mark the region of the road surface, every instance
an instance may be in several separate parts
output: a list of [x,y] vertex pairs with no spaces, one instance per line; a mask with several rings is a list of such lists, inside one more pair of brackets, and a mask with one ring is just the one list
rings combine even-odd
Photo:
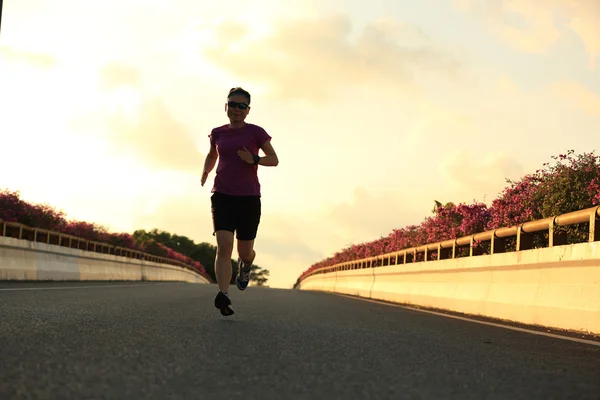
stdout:
[[222,317],[213,305],[216,286],[178,283],[4,283],[0,284],[0,399],[278,399],[511,399],[600,399],[600,346],[547,337],[323,293],[250,287],[245,293],[232,288],[234,317]]

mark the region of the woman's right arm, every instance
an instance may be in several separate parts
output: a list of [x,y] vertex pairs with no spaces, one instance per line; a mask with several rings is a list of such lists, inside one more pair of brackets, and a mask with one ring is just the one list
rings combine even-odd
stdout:
[[212,170],[214,167],[218,158],[218,153],[215,147],[211,145],[210,148],[209,152],[206,157],[205,159],[203,171],[201,180],[201,184],[203,187],[207,179],[208,175]]

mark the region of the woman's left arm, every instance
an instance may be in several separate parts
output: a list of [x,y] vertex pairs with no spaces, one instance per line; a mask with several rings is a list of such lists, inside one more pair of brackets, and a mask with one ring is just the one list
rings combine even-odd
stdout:
[[277,166],[279,162],[278,157],[272,145],[270,140],[268,140],[263,144],[262,149],[266,156],[260,158],[259,165],[266,166]]

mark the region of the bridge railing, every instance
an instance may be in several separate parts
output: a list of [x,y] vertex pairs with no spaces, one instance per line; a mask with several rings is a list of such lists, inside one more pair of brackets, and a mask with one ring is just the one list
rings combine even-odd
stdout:
[[0,236],[9,237],[54,245],[87,251],[111,255],[152,262],[177,266],[192,271],[201,275],[208,279],[207,275],[196,268],[180,261],[154,255],[140,251],[106,243],[89,240],[60,232],[43,229],[30,227],[21,223],[5,221],[0,218]]
[[[380,255],[340,263],[316,269],[299,278],[298,283],[310,276],[338,271],[369,268],[418,262],[423,262],[459,258],[459,249],[469,249],[468,257],[482,255],[477,252],[475,244],[479,242],[489,242],[489,254],[506,253],[506,239],[516,237],[516,251],[531,249],[533,244],[531,233],[544,232],[549,236],[545,247],[550,247],[567,244],[564,234],[557,234],[557,228],[585,223],[589,223],[589,242],[600,241],[600,227],[597,222],[600,218],[600,206],[593,207],[543,219],[527,222],[516,226],[499,228],[462,237],[439,242],[426,244]],[[421,254],[423,261],[417,261]],[[432,257],[437,254],[436,259]]]

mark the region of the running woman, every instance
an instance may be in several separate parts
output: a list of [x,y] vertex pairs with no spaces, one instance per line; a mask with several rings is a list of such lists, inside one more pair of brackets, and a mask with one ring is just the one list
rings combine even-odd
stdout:
[[[216,236],[217,246],[215,265],[215,272],[219,289],[214,301],[215,307],[219,309],[223,316],[233,315],[229,290],[233,267],[231,260],[234,244],[234,232],[236,233],[239,273],[235,280],[239,290],[245,290],[248,284],[252,265],[255,259],[254,243],[257,233],[261,215],[261,196],[260,185],[257,174],[258,166],[277,166],[279,161],[275,151],[271,144],[271,137],[262,127],[244,122],[250,110],[251,95],[245,90],[239,87],[230,89],[225,107],[230,123],[213,129],[208,136],[210,140],[210,150],[205,160],[201,181],[202,187],[219,158],[211,198],[211,208],[213,223],[213,235]],[[265,153],[264,158],[258,155],[260,148]]]

